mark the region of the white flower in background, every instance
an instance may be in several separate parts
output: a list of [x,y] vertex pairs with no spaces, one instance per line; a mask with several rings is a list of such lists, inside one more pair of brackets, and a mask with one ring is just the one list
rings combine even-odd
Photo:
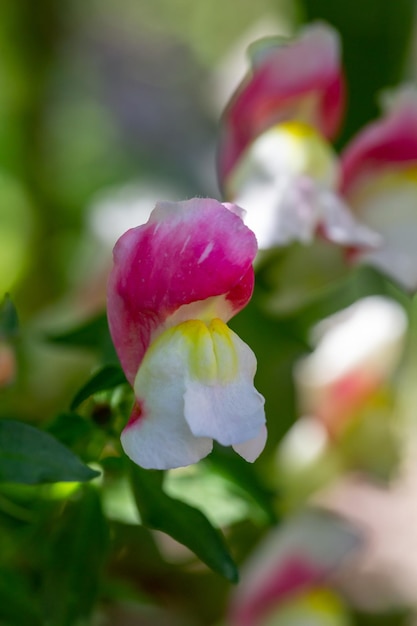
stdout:
[[300,417],[281,442],[277,452],[277,477],[289,506],[305,501],[310,495],[348,470],[361,470],[384,479],[397,467],[405,422],[395,383],[395,377],[402,360],[407,327],[407,317],[402,307],[395,301],[380,296],[372,296],[361,300],[324,320],[313,329],[314,348],[311,354],[301,359],[296,365],[294,372]]
[[415,292],[417,288],[417,89],[410,87],[402,87],[386,103],[383,115],[380,119],[364,127],[350,143],[341,156],[341,177],[340,190],[356,218],[381,236],[381,245],[374,250],[357,250],[356,260],[372,264],[393,278],[405,288]]
[[300,625],[323,626],[344,626],[348,625],[340,601],[323,588],[332,572],[350,555],[355,553],[361,546],[361,534],[342,519],[317,508],[306,510],[273,530],[264,538],[243,567],[241,581],[232,597],[230,612],[230,626],[296,626]]
[[399,364],[403,351],[405,335],[407,327],[407,319],[403,308],[394,301],[383,297],[373,296],[358,301],[346,309],[322,321],[312,332],[316,342],[314,351],[298,363],[295,369],[295,377],[302,414],[311,415],[321,421],[332,434],[336,433],[372,395],[385,385]]

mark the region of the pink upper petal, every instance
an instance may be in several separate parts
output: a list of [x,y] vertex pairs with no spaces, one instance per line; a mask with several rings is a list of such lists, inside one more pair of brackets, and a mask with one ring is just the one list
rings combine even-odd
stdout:
[[230,614],[232,626],[257,626],[268,611],[290,597],[321,582],[338,566],[345,556],[359,547],[361,543],[361,537],[357,530],[339,518],[327,516],[321,509],[307,509],[296,517],[272,531],[263,541],[243,568],[242,580],[233,597]]
[[264,586],[259,589],[257,594],[254,594],[247,597],[245,602],[236,605],[232,614],[233,625],[238,626],[256,626],[259,622],[259,618],[267,613],[271,606],[277,605],[290,595],[297,593],[321,581],[323,577],[323,573],[317,570],[302,556],[293,555],[285,563],[277,563],[276,571],[271,571],[268,579],[264,581]]
[[342,172],[341,181],[342,191],[347,194],[360,178],[372,173],[376,173],[383,168],[409,165],[413,161],[417,162],[417,94],[407,89],[400,91],[388,112],[379,120],[366,126],[352,141],[345,150],[341,157]]
[[[123,368],[129,381],[133,384],[139,365],[152,337],[180,307],[220,296],[222,308],[220,316],[226,321],[243,307],[251,297],[254,279],[252,265],[257,249],[255,235],[243,224],[236,207],[231,207],[233,211],[213,199],[193,199],[185,202],[175,203],[158,203],[147,224],[127,231],[118,241],[114,250],[114,266],[109,278],[108,291],[108,315],[110,331]],[[196,317],[196,306],[191,313]]]
[[[231,171],[245,148],[263,131],[281,120],[296,119],[300,118],[316,127],[327,137],[331,138],[337,132],[343,111],[344,97],[343,80],[340,67],[339,42],[336,32],[331,28],[323,24],[316,24],[304,30],[298,39],[286,45],[271,46],[255,64],[252,75],[246,79],[238,89],[224,113],[219,145],[219,160],[218,167],[221,184]],[[309,110],[303,109],[303,101],[308,97],[312,98]]]

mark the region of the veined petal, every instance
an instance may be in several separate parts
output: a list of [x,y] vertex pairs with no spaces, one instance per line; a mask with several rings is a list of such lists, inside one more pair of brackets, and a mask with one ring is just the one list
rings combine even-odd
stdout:
[[327,137],[333,137],[339,126],[343,105],[343,83],[340,66],[339,40],[336,32],[329,26],[322,24],[315,24],[303,30],[299,38],[284,45],[270,46],[256,59],[252,75],[243,82],[232,99],[224,114],[219,147],[219,177],[222,185],[233,169],[246,147],[261,133],[278,122],[292,119],[308,123],[316,127]]
[[[190,340],[174,327],[166,331],[153,342],[147,352],[138,371],[134,384],[134,391],[141,411],[131,419],[121,434],[121,440],[124,451],[137,464],[148,469],[167,469],[194,464],[211,452],[213,439],[205,437],[198,438],[193,435],[184,417],[184,396],[186,388],[186,378],[189,367],[189,354]],[[206,363],[198,364],[203,371],[209,366],[207,357]],[[200,353],[204,352],[203,345]]]
[[108,316],[110,329],[115,347],[128,380],[133,383],[140,363],[151,340],[168,326],[196,316],[219,317],[226,321],[246,304],[251,296],[253,288],[253,275],[252,264],[257,248],[255,236],[243,223],[239,216],[239,210],[210,199],[195,199],[184,202],[158,204],[147,223],[124,234],[114,248],[114,267],[109,278],[108,293]]
[[213,320],[208,329],[207,343],[210,343],[213,351],[210,364],[215,374],[201,371],[201,363],[204,359],[203,350],[199,349],[196,354],[197,359],[195,365],[190,370],[185,396],[185,418],[195,436],[210,436],[224,446],[239,444],[256,438],[265,423],[264,407],[264,398],[254,389],[253,380],[256,369],[256,359],[249,347],[220,320]]
[[134,390],[142,412],[139,418],[131,421],[122,433],[122,444],[127,454],[138,464],[146,468],[165,469],[191,464],[206,456],[211,450],[213,438],[225,445],[239,444],[257,436],[265,421],[263,406],[264,400],[253,387],[253,378],[256,368],[255,357],[248,347],[220,320],[214,320],[208,325],[200,320],[190,320],[168,329],[153,342],[146,353],[135,379]]
[[292,595],[322,582],[331,571],[338,566],[345,556],[359,547],[361,539],[358,533],[352,529],[350,525],[335,516],[329,516],[323,511],[311,509],[286,523],[269,534],[246,564],[242,572],[242,580],[234,596],[231,611],[231,623],[235,626],[257,626],[272,607],[276,606]]

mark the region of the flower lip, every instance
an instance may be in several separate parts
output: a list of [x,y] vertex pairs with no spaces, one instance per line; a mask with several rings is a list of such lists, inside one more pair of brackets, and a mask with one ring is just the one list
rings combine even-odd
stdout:
[[246,209],[245,222],[256,234],[260,250],[285,245],[295,240],[308,244],[318,235],[338,245],[362,251],[372,250],[381,244],[381,238],[369,228],[357,222],[348,207],[336,192],[338,177],[338,163],[335,153],[316,129],[303,123],[291,121],[275,125],[256,138],[244,152],[227,181],[226,193]]
[[225,206],[215,200],[196,198],[182,203],[159,203],[145,225],[127,231],[118,241],[114,250],[114,266],[109,278],[108,289],[108,316],[110,331],[120,360],[129,382],[133,384],[139,365],[152,338],[169,326],[198,316],[197,311],[204,312],[209,305],[214,316],[226,321],[247,303],[252,294],[254,277],[252,265],[257,249],[255,236],[243,223],[239,215],[240,210],[232,205]]
[[264,406],[264,398],[254,389],[253,380],[256,368],[255,356],[247,345],[220,320],[216,319],[207,324],[200,320],[189,320],[166,330],[153,342],[147,351],[136,376],[134,389],[140,411],[136,411],[122,433],[122,444],[125,451],[132,460],[143,467],[153,469],[167,469],[195,463],[211,451],[213,439],[224,445],[232,445],[239,454],[249,461],[254,461],[264,447],[266,438]]

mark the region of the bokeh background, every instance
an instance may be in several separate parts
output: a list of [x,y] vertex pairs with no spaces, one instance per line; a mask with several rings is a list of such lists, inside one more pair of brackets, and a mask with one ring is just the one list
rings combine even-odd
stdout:
[[[140,525],[116,437],[123,421],[124,392],[97,395],[75,413],[68,410],[74,395],[98,365],[114,360],[103,317],[107,273],[111,264],[111,250],[118,236],[131,226],[144,222],[158,199],[180,200],[197,196],[221,197],[217,184],[215,158],[219,116],[247,69],[246,46],[263,35],[293,35],[302,24],[319,18],[332,24],[340,31],[348,92],[347,118],[338,144],[339,148],[365,123],[377,115],[380,90],[417,79],[415,0],[351,0],[345,3],[332,0],[87,0],[2,0],[0,7],[0,296],[9,292],[19,314],[19,334],[4,373],[5,386],[0,390],[0,417],[18,419],[51,432],[86,461],[105,471],[93,486],[55,484],[29,488],[3,483],[0,489],[0,623],[6,625],[176,625],[223,624],[231,584],[208,570],[190,552],[161,533],[152,533]],[[272,459],[278,443],[297,415],[292,378],[292,363],[307,349],[306,336],[313,323],[364,294],[386,292],[388,287],[375,272],[362,272],[346,287],[280,315],[264,312],[261,293],[232,325],[256,352],[259,364],[257,386],[266,397],[270,437],[267,450],[247,476],[245,466],[219,456],[188,471],[167,477],[167,491],[200,507],[215,525],[223,528],[235,559],[240,563],[262,535],[285,512],[280,503]],[[407,609],[388,615],[369,615],[347,607],[352,624],[410,624]],[[259,271],[260,290],[269,276]]]

